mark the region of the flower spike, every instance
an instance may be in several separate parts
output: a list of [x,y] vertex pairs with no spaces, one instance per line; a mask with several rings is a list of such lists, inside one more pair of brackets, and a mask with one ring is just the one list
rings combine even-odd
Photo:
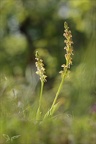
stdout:
[[36,55],[35,59],[37,60],[35,64],[36,64],[37,69],[36,74],[40,76],[40,78],[41,82],[45,82],[46,81],[46,77],[47,77],[45,74],[45,70],[44,66],[43,61],[40,57],[38,53],[38,51],[36,51],[35,57]]
[[65,21],[64,25],[64,29],[65,28],[63,36],[67,39],[64,40],[64,43],[67,45],[63,48],[66,50],[65,58],[66,60],[66,64],[64,64],[60,67],[63,67],[63,70],[59,72],[62,74],[67,71],[70,67],[71,64],[72,66],[72,61],[73,49],[72,44],[73,44],[71,31],[70,31],[67,23]]

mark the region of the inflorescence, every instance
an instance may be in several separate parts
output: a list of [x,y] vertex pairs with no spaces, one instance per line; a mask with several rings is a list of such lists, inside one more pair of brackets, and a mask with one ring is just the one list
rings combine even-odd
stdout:
[[64,64],[60,67],[63,67],[63,70],[59,72],[62,74],[66,72],[70,67],[71,64],[72,66],[72,57],[71,57],[73,54],[73,49],[72,44],[73,44],[71,31],[70,31],[67,23],[65,21],[64,25],[64,29],[65,28],[63,36],[67,39],[64,40],[64,43],[67,45],[63,48],[66,50],[65,58],[66,60],[66,64]]
[[36,51],[35,57],[36,55],[35,59],[37,60],[35,64],[36,64],[37,69],[36,74],[40,76],[40,78],[41,82],[45,82],[46,81],[46,77],[47,77],[45,74],[45,70],[44,66],[43,61],[39,56],[38,51]]

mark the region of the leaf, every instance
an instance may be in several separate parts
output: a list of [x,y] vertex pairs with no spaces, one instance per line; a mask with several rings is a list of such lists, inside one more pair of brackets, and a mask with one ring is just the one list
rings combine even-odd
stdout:
[[11,141],[13,141],[13,140],[18,138],[22,135],[17,135],[12,137],[11,136]]
[[8,135],[4,134],[3,135],[3,136],[6,140],[6,142],[10,141],[10,137]]
[[45,115],[44,118],[45,119],[53,115],[58,108],[60,107],[61,103],[62,102],[58,102],[58,103],[52,106],[53,107],[49,109]]
[[44,119],[45,119],[51,116],[50,114],[50,110],[49,109],[45,115],[44,114]]
[[61,104],[59,101],[58,103],[54,105],[50,111],[50,113],[52,116],[55,112],[56,111],[57,111]]
[[38,108],[36,116],[36,119],[37,121],[40,120],[41,116],[41,112],[39,108]]

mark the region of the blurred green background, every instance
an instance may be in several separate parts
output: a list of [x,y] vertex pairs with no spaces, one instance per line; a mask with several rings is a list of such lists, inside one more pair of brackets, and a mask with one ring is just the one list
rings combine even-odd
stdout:
[[[42,108],[44,112],[46,111],[53,99],[55,94],[61,78],[59,72],[61,69],[61,65],[66,62],[64,57],[65,53],[63,47],[65,46],[64,41],[63,33],[64,29],[64,22],[67,22],[72,32],[74,45],[73,44],[74,49],[73,64],[71,68],[70,76],[66,79],[61,93],[59,99],[64,103],[58,111],[57,114],[62,113],[67,113],[74,116],[82,116],[89,115],[95,109],[91,109],[92,105],[96,105],[96,1],[94,0],[30,0],[0,0],[0,88],[1,110],[1,125],[3,125],[2,123],[6,118],[6,113],[9,115],[21,112],[31,106],[37,108],[39,91],[39,80],[35,73],[36,70],[35,65],[35,51],[38,50],[44,62],[46,69],[46,73],[48,77],[45,85],[43,105],[45,109]],[[2,130],[1,134],[5,132],[5,127],[2,126]],[[39,144],[38,142],[34,142],[34,144]],[[16,122],[14,119],[14,123]],[[23,140],[19,141],[22,142]]]

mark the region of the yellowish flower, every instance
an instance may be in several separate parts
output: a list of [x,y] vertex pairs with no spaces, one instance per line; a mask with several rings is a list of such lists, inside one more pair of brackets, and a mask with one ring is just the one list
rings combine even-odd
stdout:
[[68,71],[66,70],[70,68],[70,65],[72,65],[72,58],[73,52],[73,48],[72,44],[73,44],[71,31],[70,31],[67,23],[65,21],[64,25],[64,29],[65,28],[63,36],[67,39],[64,40],[64,43],[67,45],[63,48],[66,50],[65,58],[66,60],[66,64],[64,64],[60,67],[63,67],[63,70],[59,72],[61,73],[65,73],[63,72]]
[[35,64],[36,64],[37,69],[36,74],[40,76],[40,78],[41,82],[45,82],[46,81],[46,77],[47,77],[45,74],[45,70],[44,66],[43,61],[40,57],[38,53],[38,52],[37,50],[35,56],[37,57],[35,59],[37,60]]

